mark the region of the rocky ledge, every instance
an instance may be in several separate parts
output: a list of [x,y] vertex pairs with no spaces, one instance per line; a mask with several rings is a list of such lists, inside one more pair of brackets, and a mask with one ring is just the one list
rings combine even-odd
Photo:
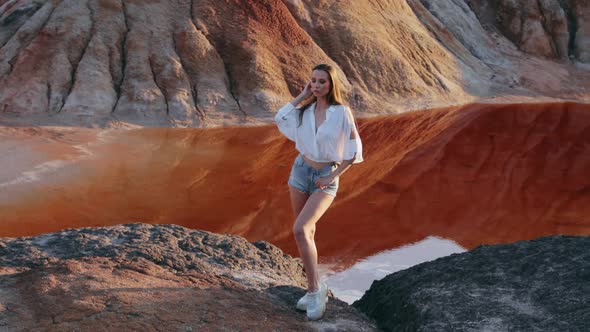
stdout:
[[451,255],[392,274],[374,283],[361,299],[352,305],[376,320],[381,328],[388,331],[590,331],[590,237],[554,236],[509,244],[479,247],[466,253]]
[[268,331],[374,331],[376,327],[355,309],[334,298],[329,302],[327,316],[319,322],[308,322],[305,315],[294,310],[295,301],[304,294],[305,279],[301,263],[267,242],[250,243],[241,237],[217,234],[170,225],[153,225],[136,223],[109,227],[70,229],[34,237],[12,238],[0,238],[0,331],[210,331],[214,330],[233,331],[251,330]]
[[304,292],[304,273],[300,261],[292,258],[273,245],[262,241],[250,243],[241,237],[217,234],[171,225],[153,225],[136,223],[109,227],[70,229],[34,237],[0,238],[0,331],[244,331],[375,331],[381,329],[388,331],[589,331],[590,325],[590,237],[556,236],[493,246],[482,246],[465,253],[448,256],[395,273],[375,282],[362,298],[351,306],[332,297],[325,318],[318,322],[308,322],[304,314],[294,310],[294,303]]

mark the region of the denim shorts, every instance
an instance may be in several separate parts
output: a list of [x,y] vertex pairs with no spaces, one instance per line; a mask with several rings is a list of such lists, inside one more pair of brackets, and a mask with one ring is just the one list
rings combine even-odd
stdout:
[[323,190],[317,187],[315,183],[319,178],[328,176],[339,166],[335,162],[320,169],[316,169],[308,165],[304,160],[301,155],[298,155],[293,164],[288,182],[289,185],[302,192],[310,194],[316,192],[322,192],[336,197],[339,184],[339,179],[337,176],[334,181]]

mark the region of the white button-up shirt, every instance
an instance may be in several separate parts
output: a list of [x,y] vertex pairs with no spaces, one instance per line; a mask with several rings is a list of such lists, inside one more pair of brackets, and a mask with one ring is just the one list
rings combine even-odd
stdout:
[[335,162],[340,163],[344,160],[350,160],[354,158],[353,163],[359,163],[363,161],[362,152],[362,144],[351,111],[344,105],[331,105],[326,111],[326,117],[324,122],[318,127],[316,133],[315,112],[315,103],[309,106],[303,114],[301,125],[298,126],[300,110],[289,102],[276,113],[275,121],[281,133],[296,143],[296,149],[302,154],[309,159],[318,162]]

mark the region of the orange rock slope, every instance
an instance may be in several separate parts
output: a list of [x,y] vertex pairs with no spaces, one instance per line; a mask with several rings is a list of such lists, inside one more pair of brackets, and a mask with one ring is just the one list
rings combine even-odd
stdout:
[[[318,226],[317,241],[320,255],[331,259],[351,261],[379,251],[419,240],[431,235],[449,238],[468,248],[481,244],[507,242],[553,234],[590,234],[590,105],[571,103],[549,104],[477,104],[359,120],[359,130],[364,143],[366,161],[353,167],[342,177],[339,195]],[[108,225],[131,222],[170,223],[217,232],[242,235],[250,240],[265,239],[292,254],[297,253],[291,233],[292,215],[286,182],[295,152],[293,144],[280,135],[274,126],[206,129],[144,129],[125,131],[70,131],[3,128],[2,134],[22,143],[10,158],[3,145],[2,165],[15,156],[33,172],[7,175],[9,167],[3,170],[0,199],[0,236],[22,236],[57,230],[66,227]],[[42,172],[37,179],[31,179],[40,155],[50,160],[68,160],[60,167]]]

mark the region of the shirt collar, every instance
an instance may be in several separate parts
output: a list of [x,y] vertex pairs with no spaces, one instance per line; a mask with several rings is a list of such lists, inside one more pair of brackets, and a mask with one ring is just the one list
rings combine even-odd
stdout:
[[[327,112],[332,113],[335,111],[335,106],[337,105],[333,104],[328,107]],[[315,102],[314,102],[313,105],[312,104],[314,111],[317,103]]]

